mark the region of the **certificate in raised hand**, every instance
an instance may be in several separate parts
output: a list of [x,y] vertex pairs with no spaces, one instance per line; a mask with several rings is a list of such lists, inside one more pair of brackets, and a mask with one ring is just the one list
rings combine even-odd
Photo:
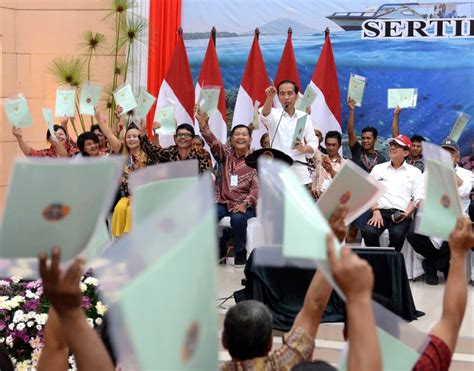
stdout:
[[355,101],[355,106],[360,107],[362,106],[362,102],[366,84],[366,79],[365,77],[354,74],[351,73],[349,82],[348,93],[348,102],[350,98],[351,99]]
[[31,125],[32,121],[31,113],[28,106],[27,101],[23,94],[19,94],[18,96],[4,99],[3,104],[4,109],[7,119],[11,126],[14,126],[18,128],[22,128]]
[[128,83],[116,89],[113,94],[116,105],[121,107],[122,111],[121,116],[132,110],[136,108],[138,104],[135,99],[131,86]]
[[418,89],[414,88],[408,89],[388,89],[388,109],[394,109],[398,107],[402,108],[416,108],[417,103]]

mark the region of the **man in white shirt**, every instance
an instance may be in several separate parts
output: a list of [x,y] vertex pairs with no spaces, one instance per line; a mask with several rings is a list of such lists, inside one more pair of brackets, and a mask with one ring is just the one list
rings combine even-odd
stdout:
[[412,215],[423,196],[423,180],[421,171],[405,161],[406,157],[410,154],[411,142],[409,138],[403,135],[389,139],[389,153],[390,161],[375,166],[370,173],[373,176],[385,186],[386,190],[372,209],[372,215],[367,223],[362,230],[362,236],[367,246],[380,246],[379,237],[385,229],[388,229],[389,235],[389,246],[394,247],[397,251],[401,251],[404,241],[412,220]]
[[[301,184],[308,185],[312,182],[307,165],[307,158],[312,158],[319,145],[318,140],[314,132],[311,117],[304,112],[295,109],[295,104],[298,97],[298,88],[294,82],[288,80],[284,80],[279,83],[277,89],[272,85],[265,90],[266,96],[266,101],[260,112],[260,118],[263,124],[267,127],[269,134],[271,147],[279,150],[290,156],[295,162],[292,167],[299,179]],[[297,141],[295,148],[292,148],[293,141],[297,120],[306,115],[306,123],[304,129],[303,141]],[[273,100],[276,93],[281,104],[282,108],[272,108]]]
[[[450,252],[450,248],[447,241],[443,241],[440,239],[432,238],[414,233],[414,226],[411,226],[407,235],[407,239],[415,251],[424,257],[422,264],[425,273],[424,282],[430,285],[438,285],[437,271],[442,271],[446,279],[449,270]],[[455,141],[448,137],[442,142],[441,147],[450,153],[452,158],[456,179],[455,178],[462,205],[463,211],[467,213],[470,203],[470,194],[472,187],[471,177],[472,173],[468,170],[464,169],[457,165],[460,156],[459,147]]]

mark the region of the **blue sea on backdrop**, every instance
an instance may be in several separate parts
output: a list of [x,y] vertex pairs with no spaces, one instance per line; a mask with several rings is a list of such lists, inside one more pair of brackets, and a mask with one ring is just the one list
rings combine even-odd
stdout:
[[[347,89],[350,73],[360,74],[368,79],[362,108],[356,108],[356,126],[358,130],[367,125],[378,127],[381,136],[386,138],[391,136],[392,110],[387,109],[387,88],[418,88],[418,104],[416,109],[406,109],[401,113],[400,126],[401,132],[408,135],[416,133],[425,136],[435,143],[441,142],[449,133],[458,113],[462,111],[473,116],[473,120],[467,125],[460,140],[463,153],[470,153],[470,142],[474,136],[474,40],[470,39],[362,40],[359,31],[331,33],[331,39],[336,62],[342,103],[347,100]],[[226,92],[235,94],[239,86],[252,42],[253,36],[217,38],[217,49]],[[293,42],[302,88],[308,84],[312,75],[324,41],[324,34],[314,34],[301,36],[293,35]],[[270,78],[274,78],[287,35],[261,35],[259,41]],[[194,81],[197,79],[208,43],[208,38],[197,40],[185,40]],[[343,131],[348,115],[347,106],[342,105]]]

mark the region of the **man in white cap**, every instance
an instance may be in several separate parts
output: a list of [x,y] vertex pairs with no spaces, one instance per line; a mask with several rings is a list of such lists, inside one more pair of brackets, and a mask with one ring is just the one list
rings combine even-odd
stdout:
[[423,180],[421,171],[405,161],[406,157],[410,155],[411,143],[409,138],[403,135],[399,135],[388,140],[390,161],[376,165],[372,170],[370,174],[373,176],[385,186],[386,190],[375,205],[372,208],[372,214],[367,224],[362,228],[362,236],[367,246],[380,246],[379,238],[385,229],[388,229],[389,235],[389,246],[394,247],[397,251],[401,251],[407,233],[411,223],[412,215],[423,196]]

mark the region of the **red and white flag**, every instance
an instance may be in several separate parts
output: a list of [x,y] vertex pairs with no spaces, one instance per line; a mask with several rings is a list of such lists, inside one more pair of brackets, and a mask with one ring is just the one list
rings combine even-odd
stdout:
[[[261,51],[258,39],[258,30],[257,28],[248,58],[237,97],[235,106],[232,127],[240,124],[249,125],[253,120],[254,110],[256,102],[259,102],[259,107],[263,105],[266,99],[265,89],[270,85],[270,83]],[[252,136],[252,148],[260,148],[260,139],[263,134],[267,132],[265,126],[260,124],[258,129],[254,129]]]
[[326,33],[325,41],[310,83],[317,93],[317,97],[311,106],[311,115],[313,123],[313,127],[320,129],[323,136],[329,131],[337,131],[341,132],[341,112],[340,93],[335,62],[328,29]]
[[[209,126],[214,135],[223,143],[227,143],[226,108],[224,86],[221,72],[219,64],[214,40],[215,36],[215,28],[213,28],[209,41],[207,49],[198,79],[195,89],[195,103],[199,99],[201,90],[205,86],[220,87],[220,92],[217,111],[209,119]],[[200,134],[199,126],[196,121],[195,128],[196,134]]]
[[[174,106],[175,117],[178,125],[185,123],[193,124],[194,94],[194,86],[188,59],[183,39],[182,31],[180,28],[178,39],[174,51],[172,59],[160,88],[157,101],[156,109],[172,105]],[[174,144],[174,139],[172,135],[160,135],[160,145],[164,147]]]
[[298,72],[292,41],[292,29],[289,27],[288,32],[287,40],[284,47],[282,55],[277,72],[274,83],[276,88],[280,82],[284,80],[290,80],[296,83],[297,86],[300,92],[301,90],[301,85]]

